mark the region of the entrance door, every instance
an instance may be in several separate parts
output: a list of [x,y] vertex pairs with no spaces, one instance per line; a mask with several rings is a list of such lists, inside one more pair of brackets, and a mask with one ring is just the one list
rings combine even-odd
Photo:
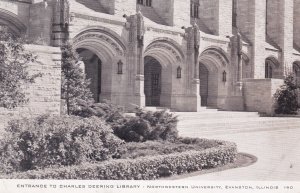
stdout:
[[161,76],[160,78],[161,74],[158,72],[152,72],[151,77],[151,106],[160,106],[160,100],[161,88],[160,84],[161,86]]
[[162,69],[160,63],[155,59],[151,57],[145,59],[145,67],[144,71],[145,77],[145,85],[144,89],[146,100],[146,106],[160,106],[161,86],[161,73]]
[[205,66],[201,62],[199,65],[199,71],[200,87],[201,104],[201,106],[208,106],[208,78],[209,72]]

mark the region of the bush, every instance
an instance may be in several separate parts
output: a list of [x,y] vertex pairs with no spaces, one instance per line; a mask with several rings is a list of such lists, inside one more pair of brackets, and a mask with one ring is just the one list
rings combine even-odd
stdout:
[[128,142],[143,142],[149,140],[159,140],[174,141],[178,138],[178,134],[177,125],[178,119],[172,114],[166,111],[159,111],[153,112],[149,111],[145,111],[139,108],[136,113],[136,117],[130,119],[126,121],[124,125],[115,129],[114,132],[117,136],[124,140]]
[[55,168],[49,168],[44,170],[19,173],[15,173],[10,175],[0,176],[1,178],[20,179],[71,179],[94,180],[153,180],[162,177],[207,169],[227,164],[234,161],[237,155],[236,145],[232,143],[217,141],[220,145],[216,147],[201,151],[191,151],[180,153],[173,153],[173,154],[139,158],[140,159],[127,159],[107,161],[100,163],[90,163],[78,166]]
[[113,135],[112,130],[105,122],[100,119],[95,117],[87,118],[83,118],[72,116],[41,116],[36,118],[25,118],[12,121],[6,129],[6,135],[1,142],[0,152],[1,168],[2,172],[21,171],[31,170],[56,165],[68,166],[75,165],[88,161],[101,161],[109,159],[117,155],[123,141]]
[[93,95],[90,90],[89,85],[90,87],[90,81],[86,77],[83,70],[80,66],[79,61],[79,56],[71,44],[67,43],[66,45],[62,46],[62,54],[61,77],[62,82],[61,87],[61,96],[65,103],[68,115],[74,115],[76,110],[78,110],[79,106],[78,101],[81,100],[92,102],[94,101],[92,97]]
[[298,88],[295,82],[294,77],[293,75],[289,75],[285,78],[284,83],[285,84],[281,86],[280,89],[278,89],[274,96],[276,102],[275,109],[275,113],[280,114],[297,114],[297,111],[299,107],[298,104],[297,92],[297,88]]

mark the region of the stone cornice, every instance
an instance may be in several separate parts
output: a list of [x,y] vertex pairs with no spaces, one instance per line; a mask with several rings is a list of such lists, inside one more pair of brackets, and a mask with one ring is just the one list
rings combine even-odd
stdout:
[[122,21],[119,21],[111,19],[100,17],[92,16],[79,13],[76,13],[72,12],[71,15],[74,16],[76,17],[74,18],[78,18],[92,21],[96,21],[106,23],[118,25],[123,25],[126,23]]

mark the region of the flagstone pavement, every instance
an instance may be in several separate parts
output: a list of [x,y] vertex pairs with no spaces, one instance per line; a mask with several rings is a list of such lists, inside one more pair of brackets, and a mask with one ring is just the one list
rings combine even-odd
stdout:
[[233,169],[196,176],[187,177],[188,180],[217,180],[240,181],[300,181],[300,118],[283,118],[261,117],[251,114],[240,114],[233,116],[224,112],[218,116],[218,112],[214,112],[211,117],[200,113],[198,116],[195,114],[178,113],[179,117],[179,135],[184,136],[206,138],[225,140],[234,142],[237,144],[239,152],[244,152],[256,156],[258,159],[256,163],[247,167]]

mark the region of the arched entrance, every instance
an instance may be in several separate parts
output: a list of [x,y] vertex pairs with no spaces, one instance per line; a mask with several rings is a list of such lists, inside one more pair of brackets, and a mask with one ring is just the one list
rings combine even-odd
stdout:
[[87,49],[78,48],[77,51],[84,64],[84,71],[86,75],[86,78],[90,80],[90,89],[93,95],[94,101],[96,102],[100,102],[101,87],[102,77],[102,62],[100,58],[94,53],[91,51]]
[[227,94],[227,68],[228,60],[225,54],[221,49],[215,48],[210,48],[201,53],[199,60],[199,72],[200,86],[201,106],[204,106],[214,108],[222,108],[225,103],[225,99]]
[[180,86],[175,84],[178,82],[179,84],[183,77],[177,78],[177,68],[182,67],[182,63],[184,56],[183,52],[180,50],[180,46],[173,40],[166,38],[157,38],[152,41],[146,48],[144,54],[144,77],[145,79],[144,84],[145,102],[146,106],[152,106],[172,108],[176,109],[176,95],[180,95],[182,91]]
[[119,70],[123,72],[123,69],[119,69],[119,63],[125,64],[126,61],[125,58],[126,47],[121,38],[114,32],[108,29],[103,27],[98,26],[96,27],[91,27],[84,30],[74,37],[73,40],[74,47],[77,51],[82,59],[84,64],[84,68],[87,78],[89,78],[91,83],[90,87],[93,94],[96,102],[101,102],[104,100],[108,100],[114,103],[121,105],[126,105],[121,103],[124,96],[126,91],[126,82],[121,80],[123,76],[119,74]]

